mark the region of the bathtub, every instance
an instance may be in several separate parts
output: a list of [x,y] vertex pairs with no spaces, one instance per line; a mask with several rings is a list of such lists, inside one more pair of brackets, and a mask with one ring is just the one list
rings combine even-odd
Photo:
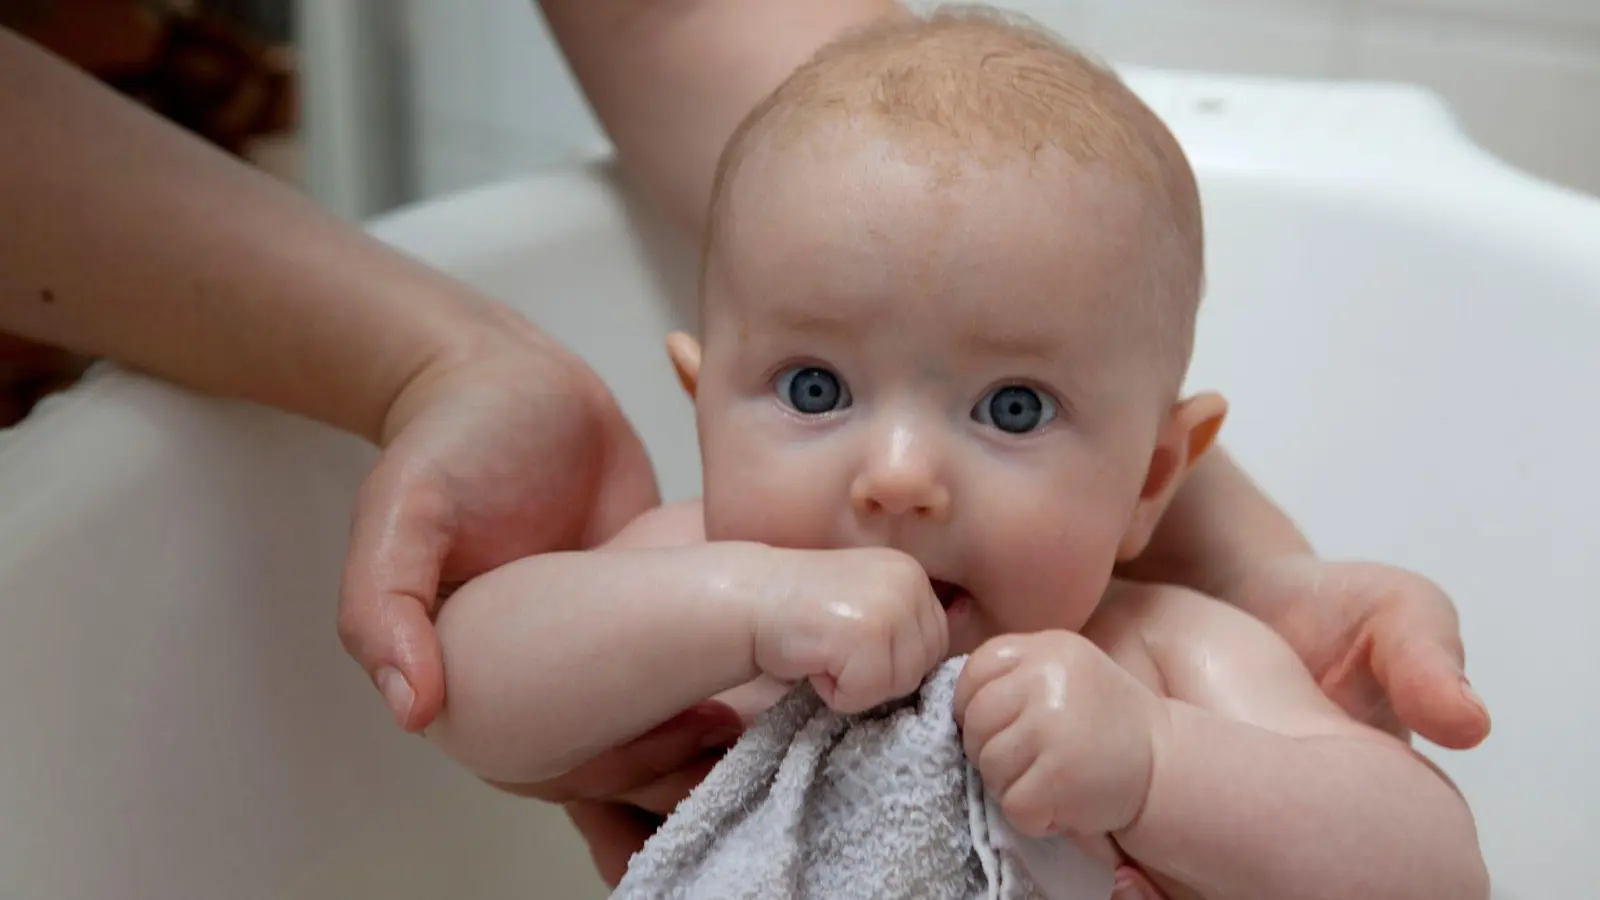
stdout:
[[[1473,801],[1501,896],[1588,896],[1600,882],[1600,780],[1591,764],[1600,735],[1595,634],[1600,631],[1600,531],[1600,424],[1592,403],[1600,372],[1600,202],[1534,180],[1475,150],[1432,96],[1402,86],[1303,84],[1128,71],[1129,80],[1173,126],[1200,171],[1209,226],[1210,284],[1191,384],[1223,390],[1235,404],[1224,441],[1330,556],[1391,560],[1433,575],[1459,601],[1474,680],[1496,714],[1496,733],[1482,749],[1459,755],[1426,748]],[[557,812],[498,794],[455,770],[420,740],[400,736],[334,634],[336,588],[352,495],[373,453],[359,442],[288,416],[194,395],[107,368],[0,439],[0,898],[385,898],[602,896],[583,849]],[[696,493],[699,478],[691,415],[660,348],[666,330],[690,324],[693,266],[689,250],[635,205],[603,159],[446,198],[373,222],[373,233],[511,303],[582,353],[611,383],[651,450],[668,500]]]

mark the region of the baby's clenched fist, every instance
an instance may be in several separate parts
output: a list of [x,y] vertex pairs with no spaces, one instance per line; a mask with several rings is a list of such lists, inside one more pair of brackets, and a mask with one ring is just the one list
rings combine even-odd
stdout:
[[761,600],[755,623],[755,664],[765,674],[787,681],[810,680],[824,702],[840,713],[856,713],[916,691],[927,674],[945,658],[949,646],[945,613],[923,568],[910,556],[884,547],[793,552]]
[[1095,837],[1123,829],[1133,822],[1148,796],[1154,760],[1154,726],[1165,711],[1160,699],[1089,640],[1072,632],[1051,631],[991,639],[968,659],[956,688],[955,711],[968,757],[1014,827],[1031,837],[1064,832]]

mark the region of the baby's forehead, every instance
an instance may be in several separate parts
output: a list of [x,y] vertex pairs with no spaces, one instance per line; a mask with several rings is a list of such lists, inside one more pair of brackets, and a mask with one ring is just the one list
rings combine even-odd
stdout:
[[723,168],[730,177],[745,156],[761,151],[781,153],[836,128],[870,128],[895,142],[902,151],[951,164],[995,165],[1056,151],[1083,165],[1101,168],[1160,191],[1187,172],[1182,155],[1157,118],[1109,71],[1039,30],[989,13],[945,12],[926,19],[900,18],[850,36],[823,50],[771,95],[732,140]]
[[949,170],[897,154],[894,146],[866,139],[831,142],[829,146],[776,154],[758,150],[746,175],[727,198],[728,221],[705,274],[717,294],[763,295],[797,289],[829,297],[908,293],[926,296],[1030,296],[1035,293],[1080,298],[1138,290],[1137,273],[1151,253],[1151,211],[1144,193],[1106,175],[1058,159],[1049,161],[1050,178],[1028,171],[1048,164],[1038,161],[1011,161],[994,168],[955,162]]

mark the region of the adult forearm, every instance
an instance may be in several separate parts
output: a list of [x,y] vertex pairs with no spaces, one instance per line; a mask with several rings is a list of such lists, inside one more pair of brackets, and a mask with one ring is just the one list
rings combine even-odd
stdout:
[[644,0],[540,0],[542,10],[626,169],[675,222],[696,236],[703,230],[716,162],[725,143],[741,119],[765,96],[816,50],[846,30],[900,9],[892,0],[681,0],[665,3]]
[[446,707],[427,732],[431,739],[478,776],[506,783],[541,782],[649,730],[688,706],[756,677],[752,607],[764,592],[776,550],[755,544],[724,543],[678,548],[547,554],[516,562],[469,583],[444,606],[437,623],[446,672]]
[[408,380],[455,341],[467,341],[483,305],[474,293],[323,213],[304,197],[154,116],[9,32],[0,32],[0,242],[0,329],[90,355],[105,356],[196,389],[261,402],[376,439],[390,401]]
[[[1312,553],[1311,546],[1284,512],[1267,497],[1219,446],[1207,451],[1178,492],[1156,530],[1148,547],[1138,558],[1119,568],[1118,575],[1132,580],[1178,584],[1234,602],[1249,602],[1246,598],[1228,596],[1227,585],[1239,572],[1264,559],[1287,553]],[[1271,610],[1245,609],[1260,618],[1269,618]]]
[[1485,898],[1488,884],[1468,807],[1452,788],[1398,742],[1344,735],[1291,737],[1227,719],[1169,700],[1171,728],[1158,745],[1150,795],[1135,825],[1115,838],[1127,853],[1149,869],[1196,889],[1203,897],[1262,898],[1420,900]]

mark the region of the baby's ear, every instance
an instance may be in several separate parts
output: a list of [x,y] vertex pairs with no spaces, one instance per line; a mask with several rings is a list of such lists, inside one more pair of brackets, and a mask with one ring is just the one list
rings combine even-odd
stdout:
[[1137,505],[1118,549],[1118,561],[1128,561],[1142,553],[1182,482],[1202,455],[1214,444],[1227,412],[1227,403],[1219,394],[1206,392],[1183,400],[1173,406],[1157,438]]
[[695,338],[685,332],[672,332],[666,339],[667,350],[681,385],[691,400],[695,398],[701,365],[702,353],[701,346]]

